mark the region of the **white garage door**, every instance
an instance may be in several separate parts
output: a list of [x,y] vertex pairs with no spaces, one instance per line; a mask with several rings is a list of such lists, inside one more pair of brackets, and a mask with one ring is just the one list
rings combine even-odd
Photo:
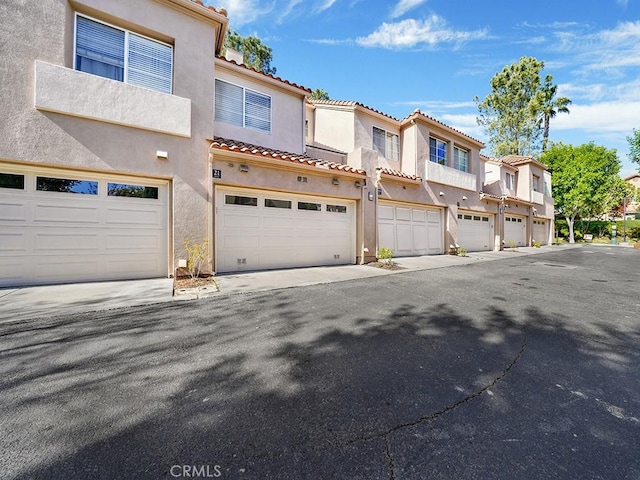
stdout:
[[533,240],[541,245],[547,245],[549,241],[548,224],[547,220],[537,219],[533,219]]
[[344,264],[355,264],[355,202],[351,201],[253,190],[219,188],[216,192],[216,271],[221,272]]
[[0,286],[161,277],[168,275],[168,183],[164,181],[52,169],[0,165]]
[[506,247],[519,246],[526,246],[526,218],[524,217],[509,215],[505,215],[505,224],[504,243]]
[[444,234],[443,229],[442,214],[441,210],[421,208],[408,205],[399,205],[380,201],[378,205],[378,248],[388,248],[392,250],[394,255],[398,257],[404,256],[438,254],[443,253],[443,240]]
[[494,242],[494,216],[490,215],[470,212],[467,213],[463,212],[458,215],[458,239],[457,244],[461,247],[470,252],[475,251],[488,251],[493,250]]

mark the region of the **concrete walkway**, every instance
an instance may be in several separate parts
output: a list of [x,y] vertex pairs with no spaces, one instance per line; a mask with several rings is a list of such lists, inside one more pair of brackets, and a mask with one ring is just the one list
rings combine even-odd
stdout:
[[[34,318],[104,310],[188,299],[189,297],[173,297],[173,279],[160,279],[87,283],[0,289],[0,323]],[[263,291],[300,286],[335,282],[453,266],[510,258],[516,256],[539,254],[561,249],[578,247],[579,246],[545,246],[541,248],[526,247],[511,251],[470,253],[467,258],[448,255],[399,258],[394,260],[402,269],[388,270],[365,265],[354,265],[302,268],[233,274],[216,275],[216,280],[221,291],[211,296]]]

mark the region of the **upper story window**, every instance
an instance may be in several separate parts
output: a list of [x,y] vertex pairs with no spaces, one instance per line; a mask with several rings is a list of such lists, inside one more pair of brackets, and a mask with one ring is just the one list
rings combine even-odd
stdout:
[[385,158],[396,161],[399,161],[399,136],[395,134],[373,126],[373,146],[375,150],[382,154]]
[[229,83],[222,80],[215,79],[215,120],[233,125],[256,130],[267,133],[271,133],[271,97],[234,84]]
[[507,172],[506,173],[506,181],[505,181],[507,189],[512,190],[515,188],[515,175],[511,173]]
[[533,180],[532,184],[533,188],[533,191],[538,192],[540,192],[540,177],[536,175],[533,175]]
[[111,26],[77,14],[76,19],[75,69],[88,73],[165,93],[172,93],[173,49],[170,45],[121,29]]
[[469,164],[468,162],[469,152],[458,147],[454,147],[454,168],[464,172],[469,172]]
[[442,165],[446,165],[447,161],[446,155],[447,149],[447,143],[431,136],[429,140],[430,150],[429,154],[430,158],[430,161],[441,164]]

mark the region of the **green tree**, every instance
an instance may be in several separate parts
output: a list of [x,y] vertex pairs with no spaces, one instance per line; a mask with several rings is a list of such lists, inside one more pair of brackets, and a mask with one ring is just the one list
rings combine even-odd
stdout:
[[566,97],[556,97],[558,86],[553,84],[553,78],[551,75],[547,75],[543,84],[540,90],[540,94],[539,98],[541,102],[540,107],[542,118],[541,120],[543,124],[543,135],[542,152],[546,150],[548,143],[550,119],[554,119],[557,113],[570,113],[568,106],[572,103],[570,99]]
[[540,72],[545,63],[532,57],[522,57],[519,62],[504,67],[502,71],[495,74],[491,80],[491,92],[481,101],[476,97],[476,101],[480,115],[477,119],[478,124],[484,127],[490,138],[490,148],[496,156],[513,155],[530,155],[536,152],[540,134],[539,112],[540,108],[540,87],[541,83]]
[[628,156],[632,162],[639,164],[638,171],[640,171],[640,130],[633,129],[633,135],[626,137],[629,144],[629,152]]
[[540,160],[547,165],[552,175],[552,189],[556,210],[566,219],[569,230],[569,243],[575,243],[574,223],[577,218],[598,216],[608,211],[616,200],[612,197],[611,192],[620,180],[619,173],[621,166],[615,149],[609,150],[592,142],[575,147],[571,145],[555,144],[545,151]]
[[313,100],[330,100],[329,94],[325,90],[317,88],[312,91],[310,98]]
[[226,48],[231,48],[240,52],[243,54],[243,60],[245,65],[263,73],[271,75],[276,75],[276,68],[271,66],[271,62],[273,58],[272,48],[262,43],[260,39],[254,36],[243,37],[234,30],[229,29],[226,35],[222,54],[226,53]]

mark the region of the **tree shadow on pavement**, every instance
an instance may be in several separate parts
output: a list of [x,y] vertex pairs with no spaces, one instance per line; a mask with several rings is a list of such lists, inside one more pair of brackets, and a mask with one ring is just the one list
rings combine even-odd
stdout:
[[[5,432],[0,442],[5,456],[5,478],[40,479],[186,478],[184,466],[192,473],[221,473],[221,478],[365,478],[518,478],[530,471],[530,478],[543,478],[544,464],[559,478],[632,478],[640,464],[618,440],[623,435],[640,445],[637,419],[629,412],[638,407],[638,329],[622,332],[609,325],[582,332],[564,317],[533,307],[517,314],[489,305],[471,318],[447,303],[410,302],[397,307],[344,309],[344,303],[322,305],[299,297],[294,289],[275,292],[89,314],[84,316],[8,325],[2,328],[0,422]],[[569,456],[568,437],[576,428],[591,441]],[[617,405],[606,396],[628,398],[634,404]],[[307,298],[322,294],[322,286],[306,288]],[[626,475],[605,477],[614,464]],[[571,385],[596,385],[600,386],[576,393]]]

